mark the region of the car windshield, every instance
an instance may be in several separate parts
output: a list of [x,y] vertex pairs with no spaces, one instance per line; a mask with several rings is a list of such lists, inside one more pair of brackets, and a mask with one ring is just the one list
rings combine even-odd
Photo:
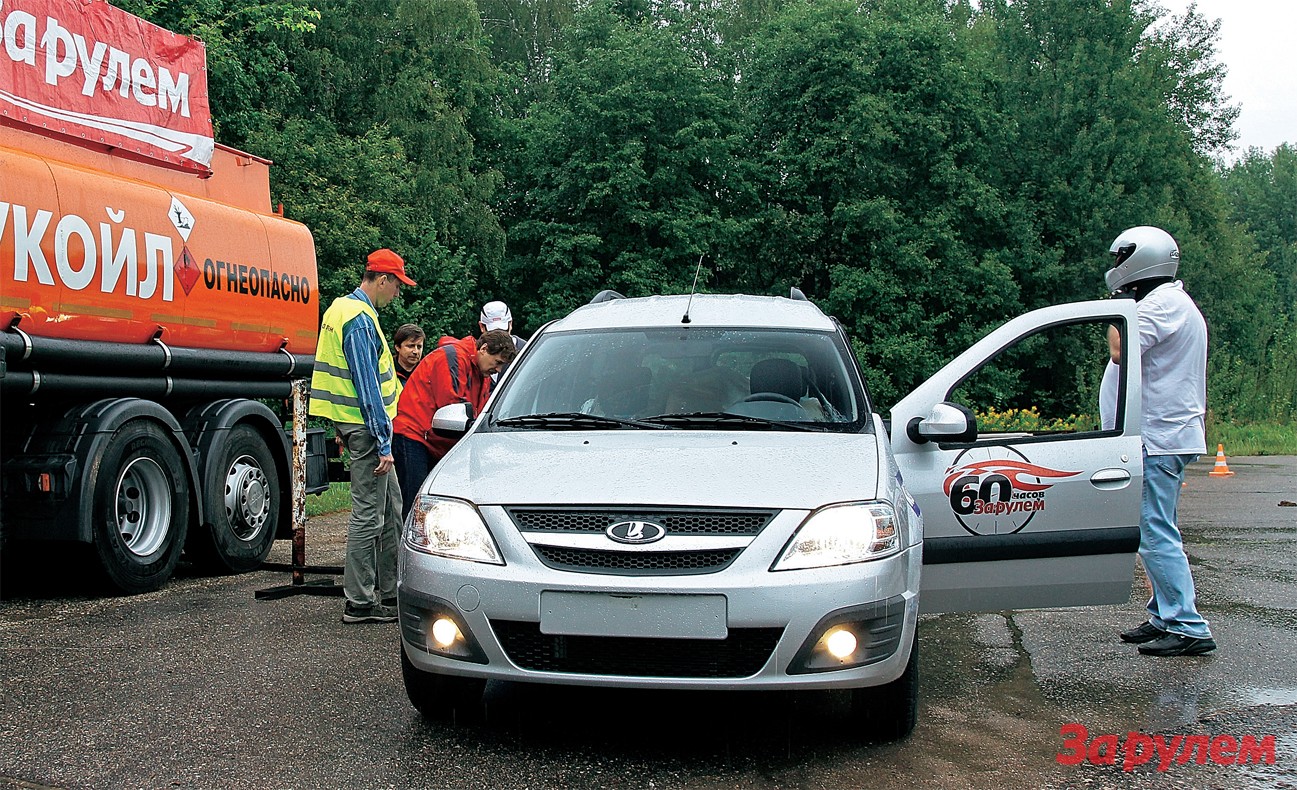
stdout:
[[671,328],[561,332],[542,335],[507,379],[491,410],[490,423],[504,428],[621,429],[650,428],[748,430],[775,429],[857,431],[868,427],[869,408],[852,359],[837,333],[787,329]]

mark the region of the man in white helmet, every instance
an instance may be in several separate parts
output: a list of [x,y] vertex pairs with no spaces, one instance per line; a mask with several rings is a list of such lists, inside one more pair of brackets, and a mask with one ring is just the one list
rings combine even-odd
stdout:
[[[513,338],[516,352],[520,354],[528,341],[512,333],[512,325],[513,321],[510,309],[505,302],[496,300],[486,303],[482,308],[479,318],[480,335],[493,330],[503,330],[510,333]],[[500,369],[491,376],[493,382],[497,381],[507,368],[509,363],[505,363]]]
[[[1205,450],[1207,327],[1199,309],[1175,277],[1180,257],[1177,243],[1166,231],[1143,225],[1124,232],[1110,245],[1115,264],[1104,275],[1111,292],[1137,299],[1138,339],[1141,355],[1143,464],[1143,486],[1140,555],[1152,588],[1146,623],[1120,634],[1123,642],[1138,644],[1140,653],[1157,656],[1200,655],[1216,649],[1207,621],[1198,613],[1193,578],[1175,517],[1186,466]],[[1111,361],[1120,365],[1121,348],[1114,344]]]

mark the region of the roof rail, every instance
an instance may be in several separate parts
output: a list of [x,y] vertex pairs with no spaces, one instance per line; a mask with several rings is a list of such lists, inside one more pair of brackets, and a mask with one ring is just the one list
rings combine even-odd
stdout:
[[810,301],[800,289],[796,287],[792,287],[790,290],[789,298],[793,300],[804,301]]
[[599,292],[588,304],[597,304],[618,299],[626,299],[623,295],[613,290],[606,289]]

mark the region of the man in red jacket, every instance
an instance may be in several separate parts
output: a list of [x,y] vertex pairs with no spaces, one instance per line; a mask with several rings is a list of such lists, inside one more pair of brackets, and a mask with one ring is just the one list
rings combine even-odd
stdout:
[[456,439],[438,436],[432,432],[432,417],[437,408],[456,403],[470,403],[474,414],[479,413],[490,394],[491,374],[510,362],[516,354],[513,337],[506,331],[493,329],[476,339],[471,336],[459,340],[445,335],[439,340],[437,348],[425,356],[408,378],[401,393],[394,422],[393,452],[398,481],[401,485],[403,504],[402,519],[408,517],[413,501],[426,475],[455,443]]

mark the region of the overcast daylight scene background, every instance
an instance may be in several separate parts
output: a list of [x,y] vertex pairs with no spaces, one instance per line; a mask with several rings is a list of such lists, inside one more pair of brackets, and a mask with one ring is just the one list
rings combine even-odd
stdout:
[[[1297,97],[1293,88],[1294,73],[1297,69],[1293,39],[1297,26],[1297,3],[1292,0],[1197,0],[1196,5],[1199,12],[1208,18],[1221,20],[1217,59],[1229,69],[1223,85],[1232,102],[1242,108],[1235,126],[1239,136],[1233,145],[1232,159],[1241,156],[1249,147],[1259,147],[1268,153],[1281,144],[1297,142]],[[1182,14],[1194,3],[1189,0],[1158,0],[1173,14]]]

